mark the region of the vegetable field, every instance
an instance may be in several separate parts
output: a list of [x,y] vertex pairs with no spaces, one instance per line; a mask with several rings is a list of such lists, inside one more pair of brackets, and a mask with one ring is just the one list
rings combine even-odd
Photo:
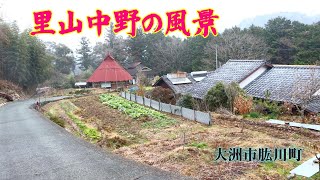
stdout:
[[72,121],[77,125],[82,133],[89,139],[94,141],[98,141],[101,137],[101,133],[96,129],[95,128],[91,128],[87,127],[85,123],[81,121],[79,117],[78,117],[72,112],[76,110],[75,109],[74,105],[67,101],[62,101],[60,104],[61,107]]
[[104,104],[114,109],[117,109],[122,112],[135,119],[144,118],[150,118],[155,121],[151,121],[143,123],[143,127],[153,127],[158,128],[167,127],[175,124],[178,122],[174,119],[170,118],[166,115],[162,113],[152,109],[143,106],[127,100],[121,97],[112,95],[110,94],[102,94],[104,95],[100,95],[100,101]]

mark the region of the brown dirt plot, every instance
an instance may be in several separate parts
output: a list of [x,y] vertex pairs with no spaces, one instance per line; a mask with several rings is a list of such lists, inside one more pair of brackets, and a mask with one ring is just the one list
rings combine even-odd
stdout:
[[[285,162],[279,161],[267,163],[249,162],[226,162],[214,161],[215,157],[215,150],[220,147],[226,149],[233,147],[252,148],[296,147],[303,148],[302,160],[310,159],[315,152],[319,151],[320,139],[320,134],[307,130],[301,130],[265,124],[261,122],[257,122],[218,115],[213,115],[215,120],[212,126],[203,125],[175,116],[170,116],[179,122],[167,128],[157,128],[143,127],[142,124],[151,119],[133,119],[119,111],[102,104],[99,100],[98,96],[89,96],[67,100],[71,102],[79,108],[75,113],[78,116],[88,125],[96,128],[103,133],[103,139],[96,144],[109,151],[112,151],[125,157],[137,161],[168,171],[176,172],[199,179],[286,179],[288,172],[302,162],[289,161]],[[52,104],[57,104],[57,102],[46,105],[46,110],[50,111]]]

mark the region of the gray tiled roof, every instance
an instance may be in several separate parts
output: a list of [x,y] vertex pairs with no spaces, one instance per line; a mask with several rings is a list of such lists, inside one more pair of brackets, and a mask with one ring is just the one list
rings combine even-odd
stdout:
[[320,111],[320,97],[318,96],[319,97],[315,97],[308,103],[307,107],[307,111],[308,110],[312,112],[319,113]]
[[[269,92],[271,100],[286,102],[298,103],[301,102],[301,98],[303,93],[305,93],[307,87],[311,87],[311,82],[315,83],[315,80],[320,80],[320,67],[312,66],[285,65],[284,65],[273,65],[273,67],[257,78],[249,84],[244,88],[248,94],[254,97],[260,98],[264,98],[267,91]],[[313,111],[320,110],[320,99],[313,99],[308,106]],[[312,93],[315,93],[319,88],[314,88]]]
[[235,82],[239,83],[245,78],[257,69],[262,66],[266,64],[266,61],[262,60],[229,60],[228,62],[215,71],[209,74],[207,78],[203,79],[202,81],[195,84],[190,88],[188,89],[186,93],[188,93],[192,95],[192,96],[196,98],[203,99],[204,97],[210,89],[210,88],[214,87],[216,83],[221,82],[229,83],[231,82]]
[[284,65],[273,65],[273,68],[270,69],[250,83],[244,88],[250,96],[261,98],[265,98],[265,94],[268,90],[270,94],[270,99],[280,101],[287,101],[291,102],[294,98],[294,94],[301,92],[306,89],[300,88],[298,86],[306,86],[309,84],[310,80],[315,78],[319,78],[320,72],[320,67],[310,66],[285,65]]
[[178,84],[174,85],[167,77],[166,75],[165,75],[161,77],[164,82],[173,90],[175,94],[181,94],[185,93],[187,89],[191,87],[195,82],[196,84],[196,82],[188,73],[188,78],[191,82],[192,83],[182,84]]

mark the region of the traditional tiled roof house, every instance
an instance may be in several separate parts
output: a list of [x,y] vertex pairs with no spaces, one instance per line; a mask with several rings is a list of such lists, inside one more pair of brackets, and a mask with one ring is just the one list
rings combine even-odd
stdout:
[[297,104],[304,102],[304,103],[308,102],[307,109],[314,112],[320,112],[319,88],[320,90],[320,67],[316,66],[292,65],[273,65],[273,67],[254,80],[245,87],[244,88],[248,94],[254,97],[261,98],[265,98],[267,92],[268,94],[268,98],[272,100],[283,102],[289,102]]
[[307,105],[307,110],[311,112],[319,113],[320,111],[320,96],[318,95],[316,96],[314,96]]
[[164,75],[153,85],[154,87],[159,86],[163,87],[164,88],[168,88],[172,90],[176,95],[181,94],[185,94],[188,89],[193,86],[196,82],[200,82],[202,80],[207,77],[208,72],[206,71],[197,71],[189,73],[183,72],[172,73],[165,75]]
[[213,87],[219,82],[229,83],[234,82],[240,83],[239,84],[242,89],[254,79],[266,71],[270,66],[266,61],[262,60],[229,60],[228,62],[215,71],[208,74],[208,76],[200,82],[195,84],[188,89],[185,94],[189,93],[195,98],[199,99],[203,99],[209,90]]
[[219,82],[228,83],[235,82],[239,84],[240,88],[243,88],[247,93],[249,95],[256,98],[266,98],[266,94],[269,99],[281,102],[289,102],[297,104],[306,103],[307,110],[316,113],[320,112],[320,66],[286,65],[272,65],[263,60],[229,60],[228,62],[218,69],[210,74],[200,82],[193,84],[184,94],[190,94],[197,99],[203,99],[209,90]]

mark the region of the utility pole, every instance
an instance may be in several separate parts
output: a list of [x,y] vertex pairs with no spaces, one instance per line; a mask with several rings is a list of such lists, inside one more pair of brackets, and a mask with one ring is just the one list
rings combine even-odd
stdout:
[[217,55],[217,43],[215,49],[216,53],[215,51],[216,59],[216,70],[218,68],[218,64]]

